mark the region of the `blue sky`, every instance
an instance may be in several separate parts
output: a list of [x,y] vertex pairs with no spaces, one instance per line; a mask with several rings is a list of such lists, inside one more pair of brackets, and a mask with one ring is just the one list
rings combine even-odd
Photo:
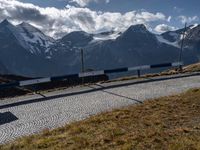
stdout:
[[[0,18],[2,20],[6,18],[13,23],[16,24],[24,21],[36,26],[42,30],[47,34],[54,37],[60,37],[69,32],[76,30],[82,30],[88,32],[100,32],[105,30],[109,30],[113,29],[118,31],[125,30],[128,26],[141,23],[146,25],[148,29],[153,32],[160,33],[170,30],[174,30],[183,27],[186,21],[189,25],[192,24],[200,23],[200,9],[199,11],[200,1],[198,0],[130,0],[5,0],[0,0],[1,7],[0,12],[1,13]],[[13,8],[17,9],[11,9],[11,5]]]
[[[124,12],[137,9],[145,9],[151,11],[158,11],[171,12],[171,10],[173,7],[177,7],[181,8],[185,10],[189,13],[198,13],[199,5],[200,5],[200,1],[196,0],[151,0],[110,0],[110,2],[105,5],[105,3],[101,2],[95,3],[91,3],[86,7],[92,8],[97,10],[114,11],[120,11]],[[20,0],[24,2],[28,2],[44,7],[50,6],[52,7],[63,8],[65,5],[70,4],[74,4],[68,1],[70,0],[40,0],[42,1],[36,0]]]
[[[166,13],[172,15],[179,15],[180,12],[184,15],[192,16],[193,15],[199,15],[200,13],[199,8],[200,4],[200,0],[110,0],[110,2],[106,4],[104,2],[100,2],[96,3],[92,2],[87,6],[85,6],[94,10],[106,11],[117,12],[125,12],[135,10],[139,10],[144,9],[148,11],[155,12],[161,12]],[[44,7],[53,7],[62,8],[66,6],[68,4],[72,5],[76,3],[74,3],[68,2],[71,0],[40,0],[42,1],[36,0],[20,0],[24,2],[28,2]],[[175,7],[179,9],[179,11],[178,11],[174,9]]]

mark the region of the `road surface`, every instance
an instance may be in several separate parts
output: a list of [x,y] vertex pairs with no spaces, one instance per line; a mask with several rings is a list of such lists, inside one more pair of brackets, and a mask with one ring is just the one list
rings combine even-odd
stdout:
[[46,93],[44,97],[40,95],[31,95],[8,99],[0,101],[0,144],[10,141],[22,136],[37,133],[45,129],[51,129],[62,126],[68,123],[84,119],[92,115],[129,105],[139,103],[141,103],[145,100],[162,96],[166,96],[175,94],[186,91],[191,88],[195,88],[200,87],[200,76],[197,75],[181,77],[173,76],[169,78],[164,77],[160,78],[134,80],[126,81],[122,81],[111,83],[98,84],[89,86],[71,88],[59,91],[55,91],[50,93]]

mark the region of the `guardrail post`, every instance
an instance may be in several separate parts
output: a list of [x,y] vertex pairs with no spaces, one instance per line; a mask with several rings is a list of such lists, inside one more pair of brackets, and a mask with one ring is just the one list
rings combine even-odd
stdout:
[[183,66],[181,64],[179,67],[179,72],[182,72],[183,70]]
[[138,78],[140,78],[141,74],[140,70],[137,70]]
[[[79,83],[82,79],[82,84],[84,84],[85,83],[84,78],[92,76],[94,76],[95,81],[96,79],[96,77],[95,76],[107,74],[132,71],[137,71],[138,78],[139,77],[141,77],[141,71],[143,70],[159,68],[170,67],[181,67],[181,69],[184,65],[183,62],[176,62],[172,63],[167,63],[150,65],[136,66],[127,68],[127,67],[122,68],[118,68],[106,70],[94,71],[89,72],[85,72],[84,68],[83,67],[84,72],[81,72],[77,74],[70,74],[63,76],[59,76],[44,78],[40,78],[28,80],[22,81],[18,81],[7,83],[0,84],[0,89],[3,89],[17,87],[22,87],[30,85],[35,85],[43,83],[47,83],[57,81],[64,81],[67,79],[70,84],[70,82],[72,83],[77,82]],[[72,79],[72,82],[71,81]]]

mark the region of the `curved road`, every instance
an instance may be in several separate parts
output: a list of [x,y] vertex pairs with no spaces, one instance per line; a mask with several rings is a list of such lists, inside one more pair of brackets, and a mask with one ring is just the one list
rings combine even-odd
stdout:
[[73,121],[81,120],[98,113],[125,106],[141,102],[147,99],[176,94],[187,90],[193,88],[200,87],[200,75],[194,75],[192,76],[187,76],[179,78],[180,77],[174,76],[169,78],[161,77],[163,78],[144,79],[140,80],[124,81],[94,85],[91,86],[79,87],[57,91],[45,94],[45,97],[38,95],[31,95],[10,99],[0,101],[0,144],[13,140],[18,137],[35,133],[37,133],[47,128],[52,129],[57,127],[62,126]]

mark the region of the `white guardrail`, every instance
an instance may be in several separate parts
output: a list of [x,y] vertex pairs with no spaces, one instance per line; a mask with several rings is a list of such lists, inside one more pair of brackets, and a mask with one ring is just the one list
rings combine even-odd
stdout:
[[34,85],[42,83],[46,83],[54,81],[60,81],[65,80],[69,78],[75,77],[76,78],[81,78],[95,76],[107,74],[117,73],[122,72],[134,71],[138,71],[138,77],[139,75],[141,70],[145,70],[158,68],[169,67],[176,67],[183,66],[183,63],[181,62],[175,62],[173,63],[167,63],[151,65],[147,65],[131,67],[127,67],[121,68],[113,69],[98,71],[85,72],[77,74],[73,74],[64,76],[52,77],[46,78],[42,78],[30,80],[20,81],[12,82],[10,83],[0,84],[0,89],[16,87],[21,87],[29,85]]

